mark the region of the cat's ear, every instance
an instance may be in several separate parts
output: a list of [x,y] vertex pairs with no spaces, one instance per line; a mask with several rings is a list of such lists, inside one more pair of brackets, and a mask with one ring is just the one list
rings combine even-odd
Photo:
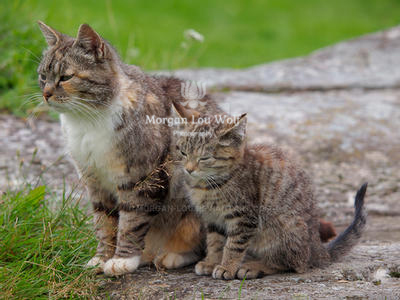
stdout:
[[247,113],[243,114],[232,122],[232,124],[227,124],[227,127],[223,130],[219,136],[219,144],[224,145],[222,146],[235,145],[241,145],[242,143],[245,139],[246,133],[247,117]]
[[43,34],[49,46],[53,46],[55,45],[61,40],[62,34],[58,32],[41,21],[38,21],[38,23],[39,27]]
[[185,119],[189,121],[190,122],[195,121],[200,117],[200,113],[197,111],[192,109],[186,108],[182,105],[179,103],[173,102],[173,114],[174,114],[183,119]]
[[97,58],[101,59],[105,57],[107,53],[106,52],[106,45],[104,41],[97,32],[92,29],[88,24],[82,24],[78,30],[78,34],[73,46],[80,46],[89,51],[93,53]]

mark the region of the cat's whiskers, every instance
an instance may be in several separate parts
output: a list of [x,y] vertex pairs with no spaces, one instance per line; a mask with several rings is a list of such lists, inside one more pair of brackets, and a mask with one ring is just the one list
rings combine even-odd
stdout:
[[[95,116],[96,120],[100,121],[104,121],[106,119],[106,115],[109,111],[109,110],[112,106],[108,104],[104,103],[102,105],[106,107],[106,110],[104,111],[99,111],[97,107],[90,102],[91,101],[95,102],[95,101],[91,100],[89,100],[88,103],[83,102],[79,103],[83,106],[90,112]],[[96,103],[98,103],[98,101],[97,100]]]
[[100,124],[97,119],[93,112],[85,106],[81,103],[81,102],[72,100],[67,103],[76,110],[74,111],[79,113],[78,114],[85,116],[89,118],[88,120],[93,124],[91,125],[98,125]]
[[[74,100],[75,98],[74,104],[80,107],[90,118],[93,123],[93,125],[101,126],[102,125],[101,121],[105,121],[106,115],[107,112],[100,112],[97,107],[90,103],[92,102],[96,103],[100,103],[102,102],[95,100],[91,100],[75,97]],[[108,110],[112,107],[110,104],[106,103],[101,103],[103,104],[106,108],[106,110]],[[120,114],[118,112],[117,117],[121,118]]]
[[25,50],[28,52],[32,55],[34,59],[33,60],[31,59],[33,61],[37,63],[40,63],[41,62],[41,58],[38,57],[34,52],[27,48],[23,47],[21,48]]
[[98,107],[97,107],[93,104],[97,104],[99,106],[103,106],[107,108],[109,108],[113,106],[111,103],[109,103],[102,101],[92,99],[88,99],[82,98],[75,96],[71,97],[75,100],[80,100],[78,101],[86,105],[89,104],[90,104],[90,109],[92,109],[96,111],[98,111]]
[[33,98],[37,98],[38,99],[43,100],[43,94],[40,92],[36,92],[32,93],[29,93],[22,95],[17,96],[17,98],[21,99],[23,101],[29,100]]
[[24,95],[29,97],[19,106],[19,109],[21,109],[25,106],[29,105],[30,104],[36,104],[33,108],[29,113],[27,119],[30,124],[34,124],[33,123],[37,118],[39,109],[44,106],[44,103],[42,101],[42,95],[43,94],[35,92],[37,93],[32,93]]
[[85,117],[89,117],[92,122],[92,116],[88,114],[86,110],[80,106],[79,102],[78,102],[71,100],[67,102],[66,105],[72,113],[73,113],[80,116],[80,117],[85,116]]
[[42,93],[38,92],[32,92],[34,93],[30,93],[21,95],[21,97],[25,97],[23,98],[30,96],[36,96],[34,95],[42,96]]
[[36,104],[34,105],[41,103],[42,98],[38,96],[34,96],[29,99],[25,100],[18,108],[20,110],[25,106],[31,105],[32,104]]
[[46,106],[43,102],[40,102],[39,104],[35,106],[29,114],[27,118],[29,124],[33,124],[36,119],[37,119],[39,114],[38,113],[41,109],[41,107]]
[[75,98],[71,103],[75,105],[80,108],[81,111],[83,111],[83,113],[91,118],[92,118],[93,121],[97,121],[96,120],[98,116],[98,112],[82,102],[83,101],[77,101]]
[[207,183],[215,189],[218,190],[218,195],[221,195],[222,197],[226,202],[228,204],[230,203],[226,196],[225,192],[221,189],[215,181],[215,180],[210,177],[206,177],[205,179]]
[[[211,187],[212,186],[220,192],[220,193],[227,202],[230,203],[228,198],[226,194],[226,191],[222,190],[216,182],[211,175],[208,175],[204,178],[208,181],[207,182],[211,183]],[[229,198],[231,198],[232,195],[228,194]]]

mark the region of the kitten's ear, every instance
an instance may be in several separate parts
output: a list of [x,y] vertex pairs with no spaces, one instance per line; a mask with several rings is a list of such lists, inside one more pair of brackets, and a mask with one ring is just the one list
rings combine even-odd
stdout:
[[53,46],[57,44],[61,39],[62,34],[58,32],[41,21],[38,21],[38,23],[39,27],[43,34],[49,46]]
[[82,24],[79,29],[77,37],[73,45],[74,46],[80,46],[89,51],[92,51],[95,56],[100,59],[104,58],[106,55],[106,47],[105,43],[98,33],[91,28],[88,24]]
[[194,120],[196,120],[200,117],[200,113],[198,111],[187,108],[180,104],[175,102],[173,102],[173,110],[177,116],[178,116],[181,118],[186,119],[190,122]]
[[242,143],[245,139],[246,134],[247,116],[246,118],[247,114],[247,113],[243,114],[231,124],[228,124],[228,128],[222,131],[222,132],[219,138],[219,144],[224,145],[222,146],[227,146],[232,144],[241,145]]

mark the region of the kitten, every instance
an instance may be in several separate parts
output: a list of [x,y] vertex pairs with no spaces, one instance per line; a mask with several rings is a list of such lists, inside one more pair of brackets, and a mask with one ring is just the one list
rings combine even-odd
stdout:
[[[334,235],[333,227],[319,220],[310,179],[305,172],[285,153],[275,146],[247,146],[245,141],[246,115],[242,115],[236,122],[221,122],[220,116],[205,116],[177,104],[173,104],[181,117],[195,122],[188,122],[185,126],[186,133],[176,137],[175,159],[183,164],[186,172],[186,179],[192,191],[191,200],[207,225],[207,257],[195,266],[195,272],[199,275],[211,275],[217,279],[252,278],[284,271],[305,272],[308,268],[322,266],[338,259],[348,252],[360,237],[366,221],[366,216],[363,205],[367,184],[363,185],[356,195],[354,221],[342,234],[325,247],[320,240]],[[210,122],[200,124],[201,119]],[[320,227],[325,236],[320,235]]]
[[[86,24],[81,25],[76,39],[60,33],[39,21],[39,25],[48,44],[38,69],[40,87],[43,93],[44,102],[60,113],[61,124],[67,140],[67,148],[86,187],[93,207],[97,238],[99,242],[95,256],[88,263],[89,267],[97,265],[108,275],[119,275],[134,271],[141,265],[152,261],[165,268],[177,268],[197,261],[200,256],[203,233],[200,221],[193,211],[181,209],[189,207],[188,194],[183,184],[177,179],[181,170],[173,166],[169,158],[171,138],[171,129],[168,124],[151,122],[146,118],[152,116],[163,118],[170,116],[171,101],[185,101],[180,93],[181,81],[173,78],[148,76],[137,67],[124,64],[110,44]],[[206,104],[201,108],[205,111],[218,111],[216,104],[205,95]]]

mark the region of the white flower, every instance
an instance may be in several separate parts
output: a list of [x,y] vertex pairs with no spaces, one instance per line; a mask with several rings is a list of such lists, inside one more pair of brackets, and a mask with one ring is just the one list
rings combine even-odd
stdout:
[[184,31],[184,34],[185,38],[189,40],[192,39],[201,43],[204,41],[204,36],[195,30],[193,29],[188,29]]

